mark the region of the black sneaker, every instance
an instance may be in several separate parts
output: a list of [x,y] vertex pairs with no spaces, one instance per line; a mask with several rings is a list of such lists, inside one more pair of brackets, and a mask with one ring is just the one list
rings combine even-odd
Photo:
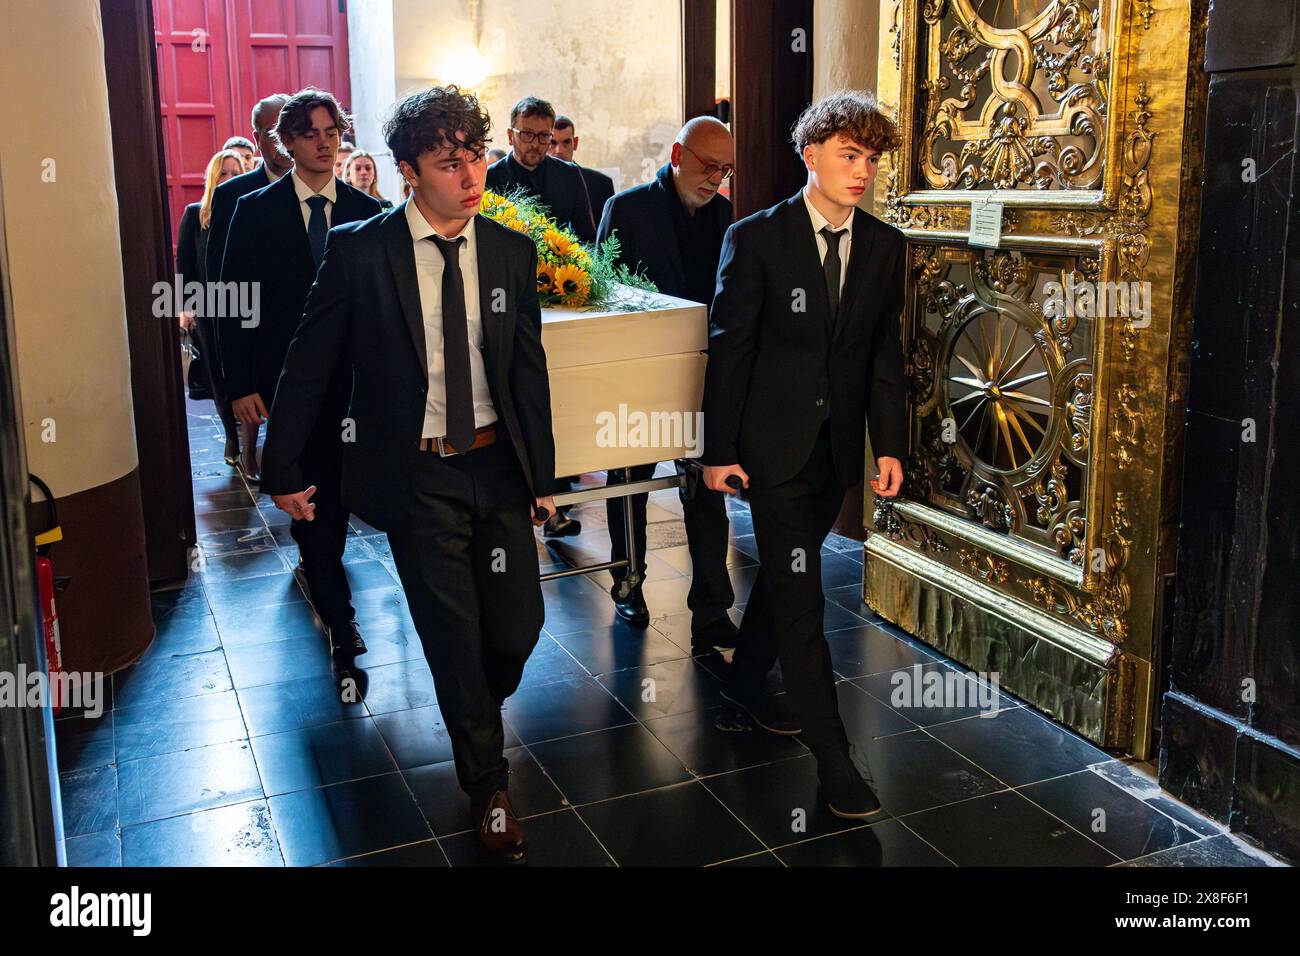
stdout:
[[851,760],[846,758],[823,765],[819,760],[819,795],[834,816],[846,819],[858,819],[870,817],[880,813],[883,809],[876,795],[863,779]]
[[748,693],[729,683],[720,692],[720,696],[749,716],[754,724],[771,733],[786,736],[792,736],[803,733],[799,723],[786,713],[783,705],[770,693]]

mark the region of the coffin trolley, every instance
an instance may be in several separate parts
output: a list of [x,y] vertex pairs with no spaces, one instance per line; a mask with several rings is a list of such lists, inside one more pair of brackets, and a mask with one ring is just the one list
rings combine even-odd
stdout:
[[[625,483],[555,494],[556,506],[634,495],[682,485],[681,475],[630,482],[632,466],[699,457],[702,437],[700,425],[708,333],[706,305],[661,294],[628,291],[624,296],[643,307],[635,311],[555,307],[542,309],[542,340],[548,362],[557,476],[575,475],[597,471],[622,472]],[[627,566],[629,575],[640,575],[634,548],[629,548],[629,560],[606,562],[540,574],[542,581]],[[626,541],[634,541],[632,508],[625,505]]]

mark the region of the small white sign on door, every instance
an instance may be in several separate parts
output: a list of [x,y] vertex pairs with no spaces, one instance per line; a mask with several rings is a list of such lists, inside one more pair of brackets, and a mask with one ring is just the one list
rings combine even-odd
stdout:
[[985,200],[971,203],[970,229],[968,240],[969,245],[989,248],[999,248],[1001,234],[1004,203]]

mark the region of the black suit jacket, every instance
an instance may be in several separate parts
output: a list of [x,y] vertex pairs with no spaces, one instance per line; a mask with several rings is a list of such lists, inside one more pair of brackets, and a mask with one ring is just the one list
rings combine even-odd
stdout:
[[[261,490],[269,494],[289,494],[305,490],[299,459],[328,387],[329,370],[340,358],[351,367],[353,387],[347,414],[354,422],[355,442],[344,443],[342,499],[345,507],[382,531],[407,520],[415,462],[422,433],[429,384],[425,334],[412,240],[403,203],[384,216],[330,230],[325,257],[280,378],[263,453]],[[492,401],[534,495],[547,493],[555,480],[549,387],[536,286],[536,248],[528,238],[479,215],[475,223],[484,359]],[[498,291],[504,289],[504,306],[494,311]]]
[[[229,396],[234,399],[258,392],[269,410],[292,336],[301,320],[307,296],[317,272],[291,174],[287,174],[268,187],[242,196],[237,202],[228,233],[221,274],[222,282],[260,282],[260,306],[257,326],[246,329],[239,318],[220,319],[222,366]],[[336,178],[336,198],[331,215],[331,227],[370,218],[380,213],[379,202]]]
[[178,240],[175,261],[177,274],[182,276],[185,282],[194,281],[205,282],[207,277],[206,260],[206,252],[211,234],[211,227],[204,229],[200,227],[201,203],[196,202],[186,206],[178,228]]
[[[595,238],[595,221],[584,177],[575,164],[547,155],[537,170],[545,179],[545,190],[537,198],[546,205],[557,222],[570,227],[581,241],[591,243]],[[526,171],[513,159],[513,152],[487,168],[486,188],[502,193],[515,186],[530,188],[528,183],[521,178]]]
[[268,186],[271,182],[263,166],[259,165],[254,170],[223,182],[214,191],[209,226],[209,239],[205,254],[206,276],[215,282],[220,279],[223,258],[229,226],[238,200],[243,196]]
[[594,219],[598,222],[605,204],[615,193],[613,181],[609,176],[598,170],[578,165],[579,170],[585,182],[591,211]]
[[[906,459],[908,429],[905,382],[899,321],[904,299],[905,239],[900,231],[859,210],[854,210],[852,245],[837,318],[832,325],[823,269],[811,222],[801,192],[783,203],[740,220],[726,232],[710,319],[710,342],[704,398],[704,442],[702,462],[709,465],[741,464],[750,477],[751,486],[768,487],[792,478],[808,459],[829,402],[832,451],[837,480],[847,488],[856,485],[864,476],[864,423],[868,423],[874,455]],[[795,311],[801,297],[806,310]]]
[[[673,219],[673,204],[678,202],[671,178],[671,166],[667,164],[659,169],[655,179],[613,196],[604,204],[596,242],[601,243],[612,234],[616,234],[620,243],[619,261],[635,271],[643,270],[663,293],[687,299],[691,299]],[[719,237],[723,236],[732,221],[732,205],[728,198],[718,195],[695,213],[712,224]]]

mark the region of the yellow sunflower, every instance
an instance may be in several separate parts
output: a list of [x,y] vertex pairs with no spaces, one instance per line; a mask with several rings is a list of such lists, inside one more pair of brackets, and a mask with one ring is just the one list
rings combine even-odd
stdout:
[[504,220],[503,224],[513,230],[526,234],[530,231],[528,223],[516,217],[509,217]]
[[569,254],[573,246],[572,241],[558,230],[551,228],[544,231],[543,238],[552,253],[557,256],[563,258]]
[[537,290],[539,294],[544,295],[553,291],[556,271],[556,267],[552,264],[544,260],[539,260],[537,267],[536,277],[537,281]]
[[554,269],[552,283],[556,292],[563,297],[566,303],[573,304],[582,304],[586,299],[590,290],[590,276],[586,271],[575,265],[566,264]]

